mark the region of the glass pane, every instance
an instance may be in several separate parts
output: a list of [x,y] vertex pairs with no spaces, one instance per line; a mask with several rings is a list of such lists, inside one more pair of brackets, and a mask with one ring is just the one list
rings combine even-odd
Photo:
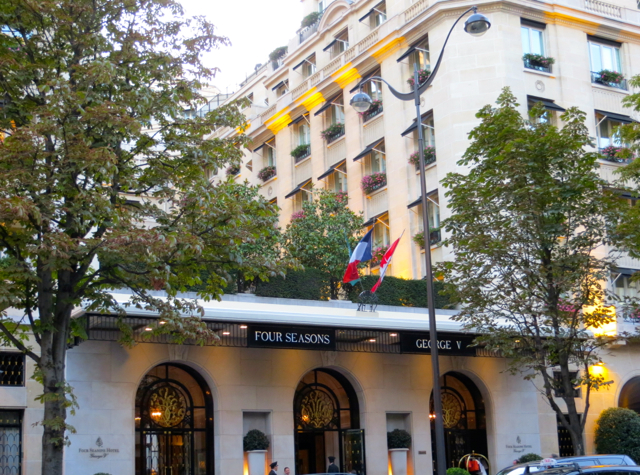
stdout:
[[344,473],[354,473],[358,475],[363,475],[365,467],[364,454],[364,430],[360,429],[353,429],[341,432],[343,439],[343,455],[344,459],[341,468]]
[[602,68],[609,70],[614,70],[614,52],[612,47],[601,46],[602,56]]
[[534,54],[544,55],[543,40],[543,32],[540,30],[531,29],[531,52]]
[[207,451],[206,440],[206,432],[194,432],[194,449],[195,471],[195,475],[206,475],[206,455]]
[[529,36],[529,29],[525,27],[521,27],[521,34],[523,53],[526,54],[532,53],[531,52]]
[[600,46],[594,43],[590,43],[590,53],[591,67],[591,71],[596,72],[603,70],[602,65]]
[[618,72],[622,72],[620,57],[620,51],[617,47],[613,49],[614,57],[614,70]]

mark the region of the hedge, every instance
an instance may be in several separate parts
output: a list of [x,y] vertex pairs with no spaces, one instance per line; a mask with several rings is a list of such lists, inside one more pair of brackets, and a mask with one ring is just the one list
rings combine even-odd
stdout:
[[603,411],[596,422],[595,435],[595,440],[596,452],[600,454],[622,454],[627,455],[637,462],[640,460],[640,416],[634,411],[626,408],[612,407]]
[[[425,280],[411,280],[393,277],[385,277],[383,282],[376,292],[378,299],[378,305],[421,307],[425,308],[428,306],[427,301],[426,284]],[[361,278],[361,282],[350,289],[349,298],[352,302],[357,302],[359,294],[364,290],[370,290],[378,279],[378,276],[365,276]],[[446,295],[440,295],[440,292],[444,290],[444,283],[440,281],[434,281],[435,299],[435,307],[442,309],[451,307],[450,298]]]
[[309,268],[297,271],[289,270],[285,277],[276,277],[272,278],[267,282],[258,282],[256,286],[255,295],[265,297],[297,299],[310,300],[328,300],[330,293],[329,276],[317,269]]

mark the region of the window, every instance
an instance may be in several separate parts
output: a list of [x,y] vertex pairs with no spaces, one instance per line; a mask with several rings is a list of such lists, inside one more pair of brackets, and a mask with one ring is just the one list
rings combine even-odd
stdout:
[[346,164],[343,164],[335,168],[335,171],[331,175],[329,186],[332,191],[337,192],[347,192],[347,183]]
[[591,71],[595,73],[604,70],[619,72],[622,72],[620,57],[620,47],[613,42],[606,44],[589,40],[589,47]]
[[335,99],[332,103],[330,110],[330,124],[344,124],[345,120],[343,101],[342,95],[341,97]]
[[[424,145],[427,146],[435,147],[435,135],[434,120],[431,114],[428,116],[422,118],[423,132]],[[414,136],[415,150],[418,151],[419,141],[419,136],[417,128],[414,132]]]
[[312,183],[308,181],[308,183],[304,185],[298,193],[296,193],[294,200],[294,212],[299,212],[303,210],[303,202],[311,202],[313,199],[313,195],[311,191],[312,187]]
[[254,95],[255,94],[251,93],[245,97],[249,100],[251,106],[253,104],[254,100]]
[[24,354],[13,352],[0,352],[0,385],[5,386],[24,386]]
[[265,166],[276,166],[276,156],[275,141],[275,137],[266,143],[264,149],[264,156]]
[[379,26],[387,20],[386,9],[386,3],[382,2],[373,8],[373,12],[370,16],[371,20],[371,27],[374,28]]
[[348,34],[348,30],[344,30],[344,31],[337,35],[335,41],[331,49],[331,59],[332,59],[338,56],[349,48]]
[[284,95],[288,92],[288,80],[284,80],[277,86],[275,91],[278,98]]
[[545,54],[543,35],[543,28],[534,27],[529,25],[521,25],[521,32],[523,54],[534,54],[544,56]]
[[613,120],[609,117],[599,113],[596,113],[596,117],[598,140],[598,148],[603,149],[612,145],[619,146],[623,145],[617,132],[617,128],[624,124],[622,122]]
[[637,282],[632,280],[630,275],[618,274],[613,276],[614,282],[614,292],[620,299],[624,300],[636,298],[640,296],[638,292],[638,287]]
[[316,58],[314,53],[313,55],[309,56],[304,62],[302,66],[302,74],[304,78],[307,78],[316,72]]
[[375,146],[369,155],[365,163],[365,169],[367,175],[374,173],[382,173],[386,172],[386,168],[385,147],[384,141]]
[[[376,101],[377,100],[382,101],[382,93],[381,82],[374,80],[368,82],[364,85],[362,89],[370,96],[372,100]],[[379,70],[375,75],[379,74]]]
[[[437,193],[432,193],[427,196],[428,202],[428,216],[430,229],[439,230],[440,226],[440,221],[439,198]],[[422,217],[422,205],[420,204],[415,208],[418,216],[418,232],[424,232],[424,225]],[[432,244],[439,241],[439,236],[431,236],[431,240]]]
[[[564,397],[564,390],[562,387],[562,381],[561,374],[558,370],[553,372],[554,397]],[[580,387],[574,387],[571,397],[577,398],[580,397]],[[571,380],[576,380],[578,377],[578,371],[569,371]]]
[[373,225],[374,232],[373,233],[373,248],[390,246],[389,222],[389,217],[387,213],[385,215],[376,219]]
[[22,473],[21,466],[22,442],[22,411],[16,411],[2,410],[0,413],[0,472],[10,474],[18,474]]
[[429,42],[428,38],[426,38],[413,47],[414,51],[410,54],[409,63],[411,67],[411,73],[413,75],[414,65],[417,65],[419,70],[430,70],[430,63]]
[[[556,123],[555,113],[551,110],[545,109],[545,113],[541,116],[534,119],[533,121],[534,123],[543,124],[549,123],[554,124]],[[532,110],[536,103],[536,101],[528,100],[528,111]],[[528,120],[531,120],[530,115]]]
[[297,141],[298,145],[306,145],[310,144],[310,128],[305,117],[297,124],[296,129]]

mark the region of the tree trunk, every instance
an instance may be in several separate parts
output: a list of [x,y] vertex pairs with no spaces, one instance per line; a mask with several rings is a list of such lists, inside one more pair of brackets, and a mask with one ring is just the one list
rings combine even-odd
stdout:
[[65,444],[65,440],[67,409],[67,401],[65,391],[66,384],[65,379],[66,335],[64,330],[53,332],[43,332],[42,339],[42,351],[40,369],[42,373],[42,379],[44,395],[44,410],[42,446],[42,475],[63,475],[63,456]]

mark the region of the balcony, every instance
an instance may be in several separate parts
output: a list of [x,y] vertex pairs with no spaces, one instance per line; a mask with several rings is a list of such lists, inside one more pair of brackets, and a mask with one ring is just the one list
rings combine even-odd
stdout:
[[627,82],[628,81],[621,76],[618,78],[611,76],[608,71],[603,71],[595,72],[591,71],[591,82],[594,84],[598,84],[609,87],[620,89],[626,91],[628,90]]
[[388,211],[388,194],[387,189],[383,189],[378,191],[367,196],[366,204],[365,217],[368,220],[385,212]]
[[372,104],[370,108],[366,111],[360,114],[363,120],[363,123],[365,123],[379,115],[383,112],[383,108],[382,101],[376,100]]
[[387,176],[385,172],[375,172],[363,177],[361,181],[361,188],[365,194],[369,195],[382,188],[386,187],[387,183]]
[[301,183],[311,178],[312,176],[312,160],[307,160],[295,165],[295,183]]
[[346,158],[346,147],[344,139],[339,141],[335,142],[326,145],[326,160],[328,164],[333,164],[337,162]]

